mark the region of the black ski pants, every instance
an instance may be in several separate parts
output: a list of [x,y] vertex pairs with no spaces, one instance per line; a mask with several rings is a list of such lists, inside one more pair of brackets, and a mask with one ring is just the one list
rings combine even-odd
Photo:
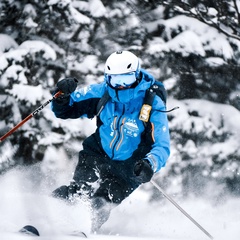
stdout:
[[91,186],[96,185],[98,189],[91,189],[93,193],[92,192],[91,198],[101,198],[110,203],[119,204],[135,190],[141,183],[138,182],[133,170],[135,164],[138,159],[133,158],[133,157],[123,161],[113,160],[108,157],[99,144],[96,140],[94,134],[84,141],[83,146],[83,150],[79,152],[79,160],[75,170],[73,178],[78,185],[86,184]]

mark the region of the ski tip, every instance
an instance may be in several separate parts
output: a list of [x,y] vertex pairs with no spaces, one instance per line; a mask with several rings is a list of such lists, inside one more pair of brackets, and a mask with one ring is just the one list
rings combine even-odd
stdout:
[[19,232],[26,234],[37,236],[40,236],[39,232],[34,226],[30,225],[28,225],[24,226],[21,230],[20,228]]
[[76,236],[84,238],[88,238],[86,233],[85,233],[81,231],[75,231],[71,233],[68,235],[75,236]]

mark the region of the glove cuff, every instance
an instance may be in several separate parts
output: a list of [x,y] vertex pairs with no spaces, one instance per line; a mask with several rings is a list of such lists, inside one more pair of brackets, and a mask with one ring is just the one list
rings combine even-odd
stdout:
[[156,172],[160,170],[159,165],[158,167],[158,162],[156,160],[153,156],[154,155],[148,154],[145,159],[146,160],[148,160],[154,172]]

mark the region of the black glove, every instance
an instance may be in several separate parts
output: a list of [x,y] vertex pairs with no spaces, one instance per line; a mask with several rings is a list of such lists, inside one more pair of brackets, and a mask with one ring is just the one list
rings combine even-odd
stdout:
[[144,159],[137,161],[134,167],[134,173],[136,176],[137,180],[141,183],[145,183],[150,181],[154,173],[150,163],[147,159]]
[[78,80],[75,78],[65,78],[61,80],[57,83],[57,88],[62,92],[65,94],[70,94],[75,91],[75,90],[77,86]]

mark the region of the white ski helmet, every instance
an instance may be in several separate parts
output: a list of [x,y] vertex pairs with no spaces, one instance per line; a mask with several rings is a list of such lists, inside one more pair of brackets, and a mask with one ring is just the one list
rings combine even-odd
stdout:
[[118,51],[113,53],[106,59],[104,74],[105,72],[105,78],[108,84],[113,87],[126,87],[132,85],[137,79],[139,75],[140,69],[140,62],[138,57],[129,51]]

